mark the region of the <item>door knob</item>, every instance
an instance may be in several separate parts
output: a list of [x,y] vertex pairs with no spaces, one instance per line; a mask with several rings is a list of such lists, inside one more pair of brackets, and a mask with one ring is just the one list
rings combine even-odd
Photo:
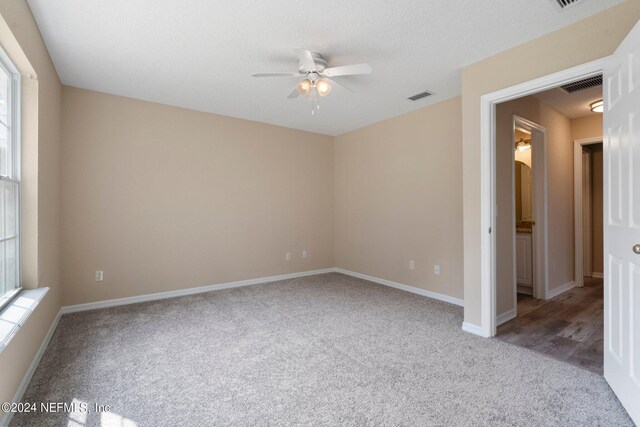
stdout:
[[640,254],[640,244],[635,244],[637,245],[634,245],[632,249],[635,254]]

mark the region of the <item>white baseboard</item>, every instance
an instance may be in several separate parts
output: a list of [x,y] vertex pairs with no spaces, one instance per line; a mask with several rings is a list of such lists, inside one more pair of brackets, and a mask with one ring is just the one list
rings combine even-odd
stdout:
[[517,284],[517,289],[516,287],[517,292],[525,295],[533,295],[533,291],[532,287],[527,285],[523,285]]
[[556,288],[549,290],[547,294],[547,299],[550,299],[555,297],[575,287],[575,283],[574,281],[570,281]]
[[113,299],[61,307],[62,313],[65,314],[131,304],[177,297],[209,292],[218,290],[234,288],[255,285],[290,279],[333,272],[336,271],[332,268],[315,270],[245,280],[205,286],[141,295],[129,297]]
[[[62,314],[62,310],[59,310],[33,359],[14,396],[12,402],[17,403],[21,401],[25,391],[30,382],[35,371],[38,366],[45,351],[54,333]],[[0,426],[8,426],[10,423],[14,413],[10,412],[4,414],[4,417],[0,421]]]
[[604,274],[599,272],[592,272],[591,277],[595,278],[599,278],[603,279],[604,278]]
[[496,325],[498,326],[510,320],[511,320],[517,316],[517,313],[515,308],[514,308],[498,315],[496,319]]
[[462,330],[482,337],[488,337],[488,335],[484,333],[482,327],[477,325],[466,322],[463,322],[462,326]]
[[362,274],[339,268],[326,268],[328,269],[315,270],[239,281],[171,291],[127,297],[61,307],[62,314],[78,312],[125,305],[202,293],[225,289],[261,284],[290,279],[314,275],[336,272],[359,278],[379,284],[388,286],[460,306],[464,304],[462,299],[402,284],[388,280]]
[[431,291],[391,281],[339,268],[335,268],[333,271],[372,282],[402,290],[423,296],[460,306],[464,306],[464,301],[461,299],[446,295]]

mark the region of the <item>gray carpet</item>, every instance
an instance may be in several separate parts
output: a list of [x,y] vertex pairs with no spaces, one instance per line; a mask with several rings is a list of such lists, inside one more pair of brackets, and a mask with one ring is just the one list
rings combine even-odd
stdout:
[[463,311],[458,307],[338,274],[330,274],[75,314],[64,315],[25,395],[23,402],[81,402],[111,405],[111,414],[16,414],[12,426],[93,426],[316,425],[554,425],[633,425],[602,377],[582,369],[494,339],[484,339],[461,331]]

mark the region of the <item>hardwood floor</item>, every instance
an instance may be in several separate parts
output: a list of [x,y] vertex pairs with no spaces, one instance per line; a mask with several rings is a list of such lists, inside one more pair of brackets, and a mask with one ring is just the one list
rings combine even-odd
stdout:
[[585,286],[581,288],[574,288],[550,300],[538,300],[528,295],[518,294],[518,317],[498,327],[497,338],[503,341],[522,346],[587,369],[603,375],[603,279],[593,278],[585,278]]

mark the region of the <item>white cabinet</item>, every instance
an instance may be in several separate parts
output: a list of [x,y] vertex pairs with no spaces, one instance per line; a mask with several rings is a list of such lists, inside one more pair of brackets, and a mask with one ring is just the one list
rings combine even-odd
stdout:
[[523,287],[532,289],[533,278],[532,277],[532,233],[516,233],[516,276],[517,284],[519,288]]

